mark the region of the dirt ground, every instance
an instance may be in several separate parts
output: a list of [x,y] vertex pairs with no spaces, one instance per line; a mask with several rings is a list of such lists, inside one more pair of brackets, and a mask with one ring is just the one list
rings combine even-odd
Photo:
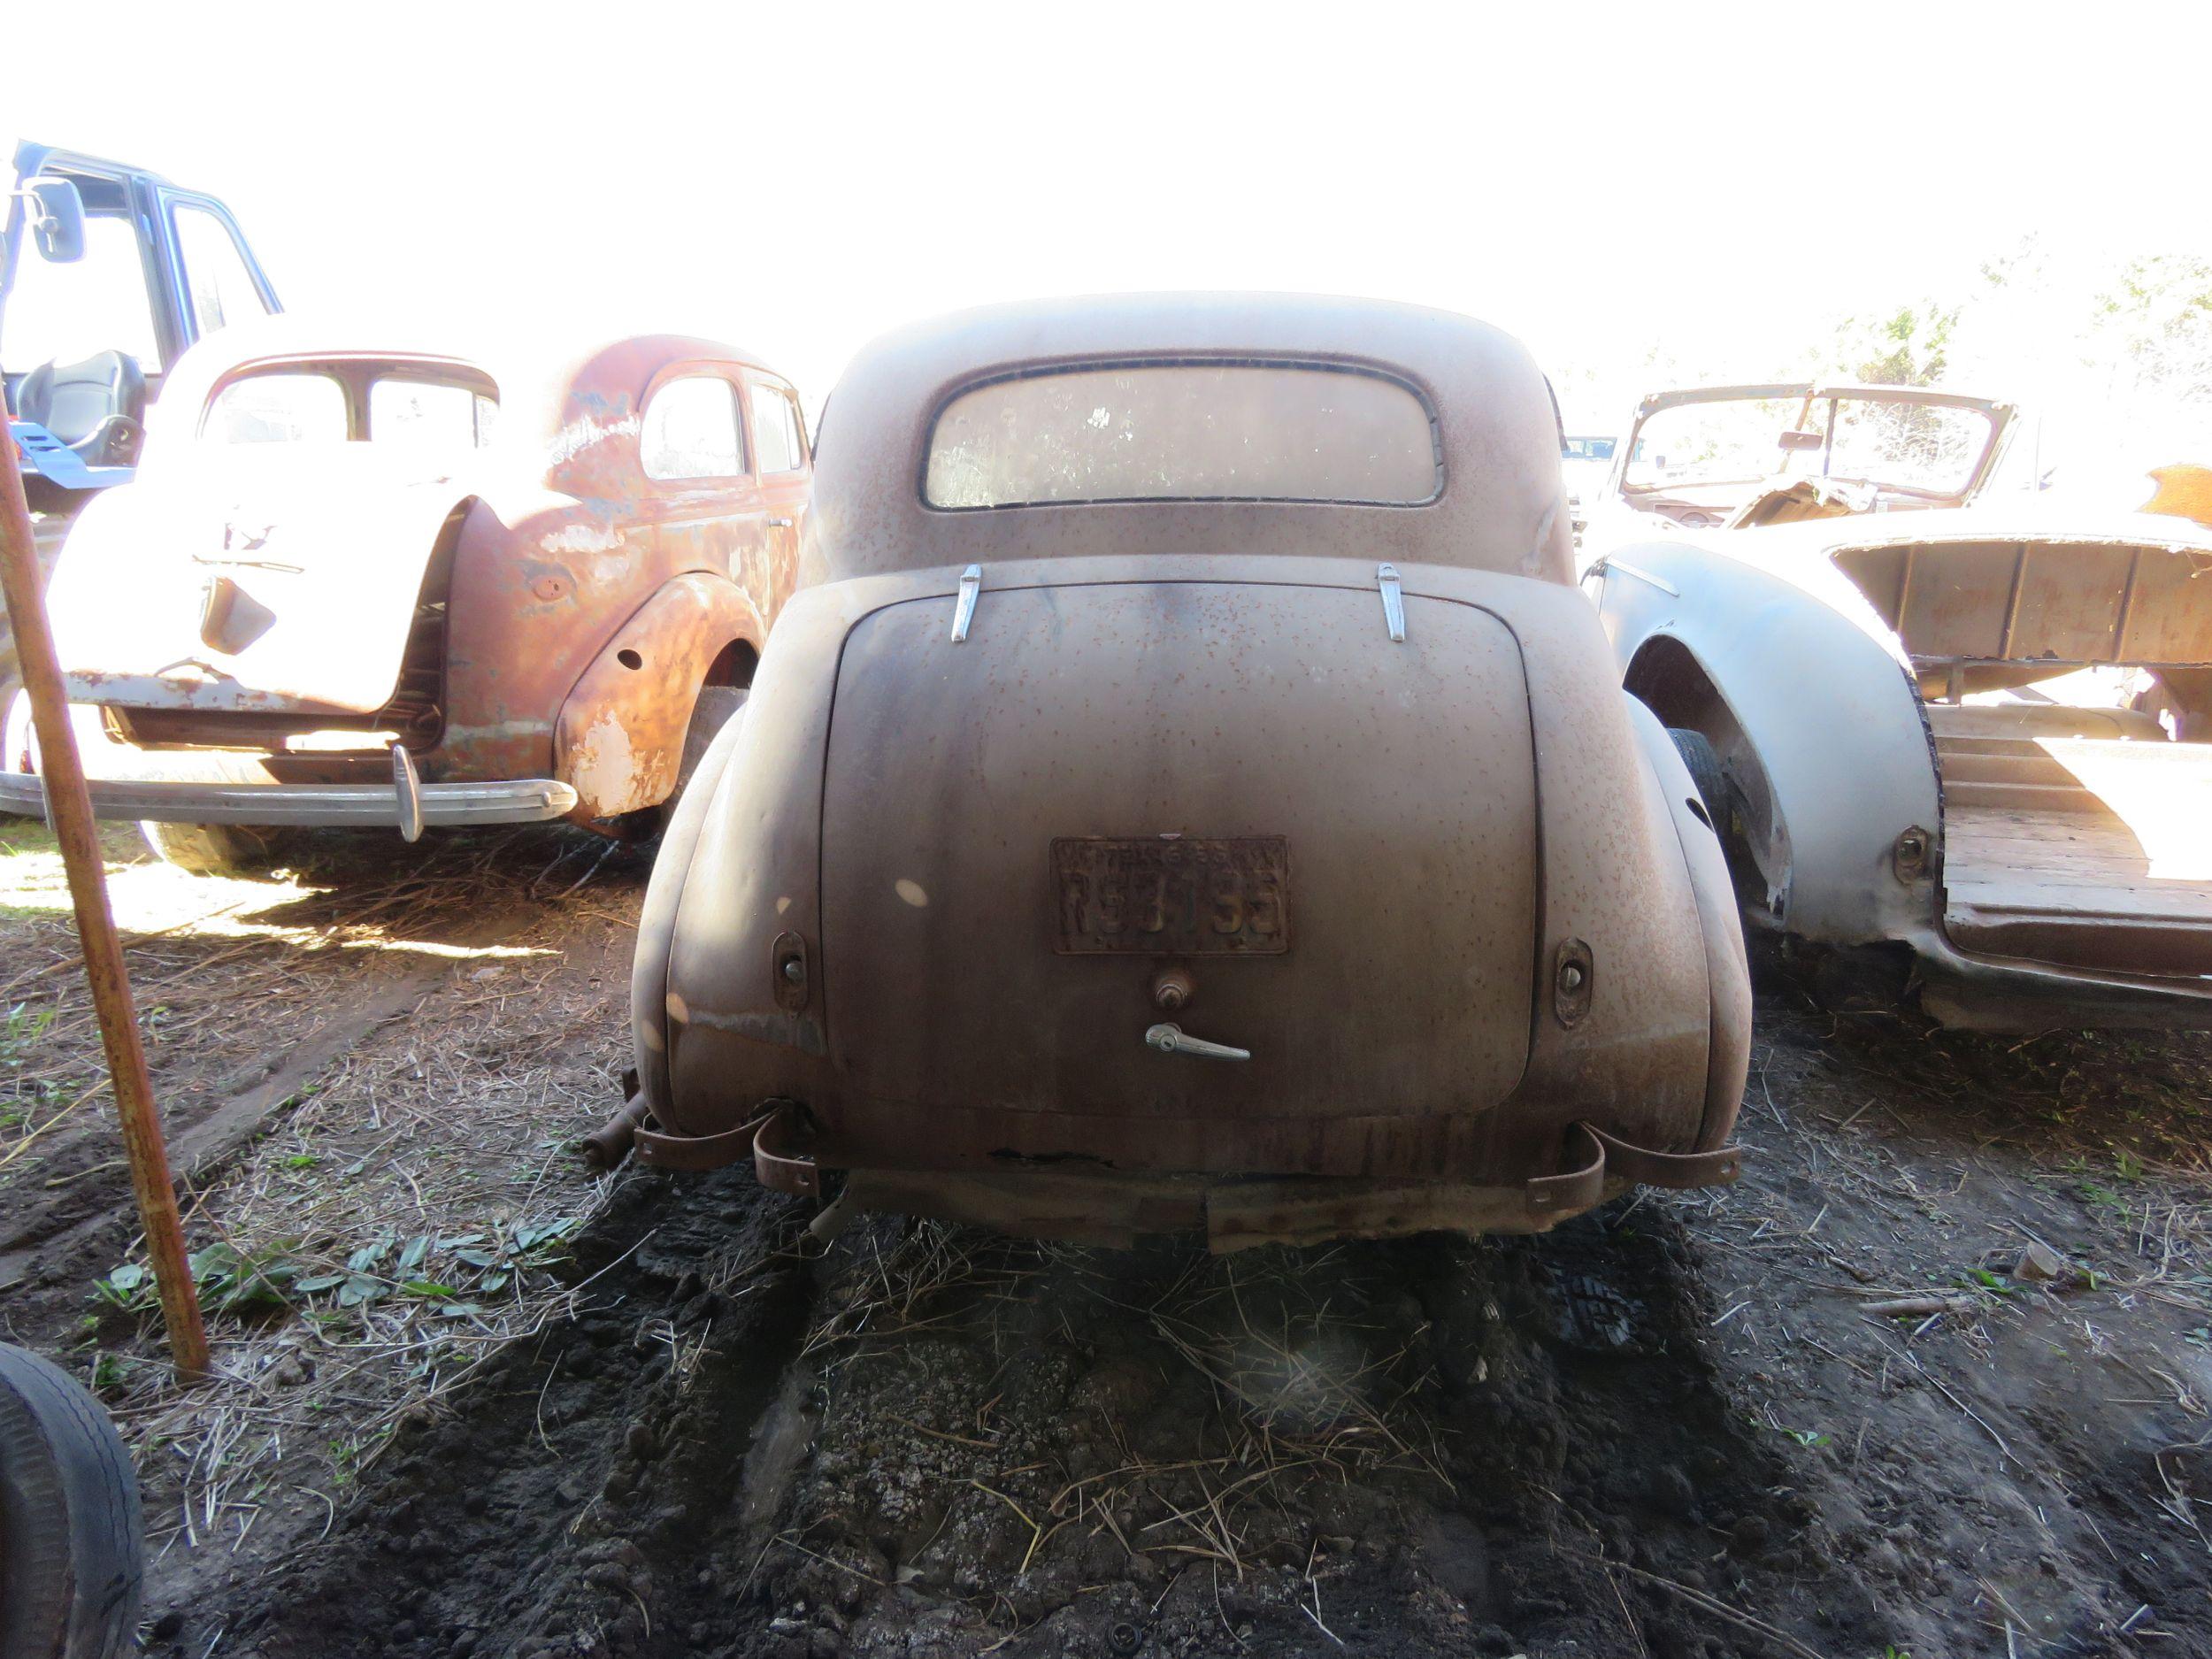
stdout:
[[1763,990],[1740,1186],[1704,1194],[1640,1194],[1538,1240],[1418,1240],[1211,1258],[1174,1240],[1128,1253],[1020,1243],[937,1225],[867,1221],[825,1248],[803,1236],[809,1207],[758,1190],[749,1175],[583,1177],[564,1148],[612,1109],[626,1055],[626,953],[648,856],[548,832],[451,839],[430,851],[323,848],[280,880],[197,883],[114,848],[116,894],[212,1305],[219,1378],[187,1393],[167,1381],[134,1241],[50,846],[33,826],[0,824],[0,1327],[96,1380],[138,1451],[154,1540],[146,1642],[161,1655],[1446,1655],[1633,1657],[2212,1655],[2212,1041],[2199,1035],[1957,1036],[1894,1014],[1821,1012],[1779,979]]

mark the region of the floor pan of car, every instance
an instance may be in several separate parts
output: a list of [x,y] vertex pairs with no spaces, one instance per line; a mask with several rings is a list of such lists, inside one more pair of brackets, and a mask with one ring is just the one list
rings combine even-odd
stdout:
[[2212,973],[2212,745],[2118,739],[1949,733],[1937,722],[1937,749],[1944,785],[1946,931],[1962,949],[2130,972]]

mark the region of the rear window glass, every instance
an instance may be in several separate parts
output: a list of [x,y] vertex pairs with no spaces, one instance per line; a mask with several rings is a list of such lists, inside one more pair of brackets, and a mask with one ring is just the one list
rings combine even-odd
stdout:
[[1440,489],[1440,464],[1429,409],[1410,387],[1377,374],[1314,365],[1205,362],[1107,366],[1028,375],[972,388],[944,407],[931,433],[924,492],[929,506],[956,510],[1067,503],[1158,500],[1269,501],[1414,504],[1434,500]]
[[466,449],[488,445],[499,410],[495,398],[471,388],[449,383],[387,375],[373,381],[370,388],[369,420],[371,440],[385,445],[403,444],[421,449]]
[[232,444],[261,443],[344,442],[349,436],[345,391],[335,378],[315,373],[271,373],[238,380],[223,388],[211,403],[203,419],[202,436],[215,442]]

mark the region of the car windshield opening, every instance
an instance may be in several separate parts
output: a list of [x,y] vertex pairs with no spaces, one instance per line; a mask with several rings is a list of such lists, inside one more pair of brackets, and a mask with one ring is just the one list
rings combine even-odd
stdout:
[[1076,367],[992,381],[962,392],[942,409],[931,432],[923,496],[932,508],[960,510],[1082,503],[1156,501],[1263,501],[1410,505],[1434,501],[1441,488],[1441,462],[1432,411],[1411,387],[1378,373],[1317,365],[1197,361]]
[[1753,493],[1750,487],[1809,477],[1845,480],[1937,497],[1967,490],[1991,438],[1992,418],[1977,408],[1854,396],[1806,401],[1800,396],[1683,404],[1660,410],[1645,421],[1623,478],[1630,492],[1667,494],[1685,489],[1714,493],[1714,505]]

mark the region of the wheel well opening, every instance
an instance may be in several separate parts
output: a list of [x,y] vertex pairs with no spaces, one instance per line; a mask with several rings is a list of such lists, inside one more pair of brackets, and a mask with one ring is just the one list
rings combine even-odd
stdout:
[[749,687],[758,664],[758,654],[748,641],[736,640],[726,644],[710,663],[702,681],[704,686],[739,687]]
[[1666,727],[1698,732],[1710,743],[1726,785],[1726,803],[1713,812],[1714,823],[1747,907],[1778,919],[1786,905],[1790,859],[1786,831],[1756,750],[1727,702],[1695,656],[1678,640],[1661,634],[1647,641],[1635,652],[1624,680],[1624,688],[1645,703]]

